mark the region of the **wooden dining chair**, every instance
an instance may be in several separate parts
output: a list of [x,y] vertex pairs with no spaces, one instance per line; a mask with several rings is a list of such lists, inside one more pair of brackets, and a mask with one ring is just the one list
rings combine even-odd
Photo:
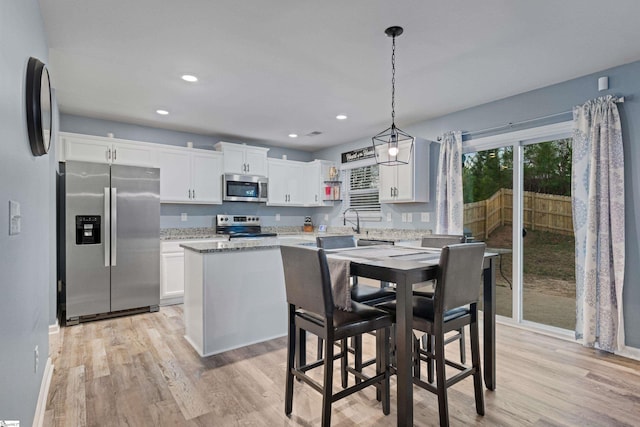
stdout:
[[[413,313],[412,328],[426,333],[434,337],[434,351],[424,351],[420,349],[419,340],[414,338],[414,384],[438,395],[440,426],[449,426],[447,388],[469,376],[473,376],[476,411],[479,415],[484,415],[484,402],[480,358],[477,305],[479,300],[485,248],[485,243],[469,243],[444,246],[441,253],[435,291],[432,298],[413,296]],[[445,333],[470,326],[471,357],[472,362],[470,367],[445,358]],[[420,362],[425,359],[435,361],[436,375],[436,385],[423,381],[420,375]],[[395,301],[377,306],[395,314],[396,308]],[[460,371],[452,377],[446,378],[445,366],[450,366]]]
[[[288,310],[288,331],[287,364],[285,399],[285,413],[288,417],[292,413],[294,377],[308,384],[323,395],[322,426],[330,426],[331,412],[331,403],[371,385],[377,386],[377,397],[382,403],[383,414],[388,415],[390,411],[389,378],[389,337],[392,318],[387,312],[352,300],[350,311],[336,309],[333,300],[330,274],[324,249],[298,246],[281,246]],[[376,331],[376,374],[370,378],[358,372],[360,383],[334,394],[332,389],[333,377],[334,345],[327,345],[322,359],[311,363],[298,366],[294,364],[296,351],[301,351],[296,341],[300,329],[311,332],[331,344],[337,341],[345,342],[347,338],[369,332]],[[305,373],[309,370],[324,365],[324,382],[320,384]],[[346,352],[347,348],[343,345],[342,352]]]

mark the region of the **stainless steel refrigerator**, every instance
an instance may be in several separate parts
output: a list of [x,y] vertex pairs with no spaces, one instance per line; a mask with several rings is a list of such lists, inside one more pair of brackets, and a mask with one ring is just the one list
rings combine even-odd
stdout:
[[61,164],[58,186],[59,218],[59,253],[60,305],[67,324],[75,324],[81,321],[128,313],[124,310],[138,309],[157,312],[160,298],[159,280],[160,224],[159,169],[151,168],[69,161]]

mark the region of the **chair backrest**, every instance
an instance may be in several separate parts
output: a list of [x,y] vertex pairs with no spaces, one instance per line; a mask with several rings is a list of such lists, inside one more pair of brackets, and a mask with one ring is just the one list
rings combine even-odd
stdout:
[[421,247],[430,247],[441,248],[448,245],[452,245],[462,243],[464,242],[464,236],[460,235],[453,235],[434,234],[422,237]]
[[309,311],[324,317],[333,317],[334,304],[331,289],[331,281],[326,256],[323,249],[298,246],[287,246],[280,246],[283,265],[287,302],[294,305],[298,308]]
[[486,244],[482,243],[476,243],[458,244],[445,246],[442,250],[434,297],[435,315],[443,313],[449,310],[479,301],[481,279],[483,270],[483,263]]
[[354,235],[337,235],[335,236],[320,236],[316,237],[316,241],[317,247],[325,249],[336,249],[343,248],[356,247],[356,241]]

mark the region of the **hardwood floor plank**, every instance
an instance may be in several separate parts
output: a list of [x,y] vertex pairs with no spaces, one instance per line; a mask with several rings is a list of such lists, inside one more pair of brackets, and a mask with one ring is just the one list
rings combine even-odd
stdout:
[[[281,338],[201,359],[185,340],[181,305],[162,307],[159,312],[106,320],[62,328],[56,339],[52,340],[50,352],[55,368],[48,396],[44,426],[272,426],[315,426],[320,424],[321,396],[308,386],[295,381],[293,413],[290,419],[284,415],[284,394],[286,338]],[[503,325],[497,325],[497,390],[485,392],[485,417],[478,416],[475,411],[472,382],[470,377],[450,388],[449,397],[451,426],[633,426],[640,420],[640,362],[586,348],[571,342]],[[391,415],[384,416],[374,390],[364,390],[335,403],[332,412],[332,426],[395,426],[396,414],[395,377],[391,377]],[[438,426],[437,396],[416,387],[414,391],[415,426]],[[315,337],[308,336],[308,361],[315,356]],[[374,351],[374,341],[365,337],[365,353],[368,358]],[[458,360],[458,347],[452,344],[446,353],[454,360]],[[322,368],[309,374],[318,380],[322,378]],[[341,389],[336,367],[334,390]]]

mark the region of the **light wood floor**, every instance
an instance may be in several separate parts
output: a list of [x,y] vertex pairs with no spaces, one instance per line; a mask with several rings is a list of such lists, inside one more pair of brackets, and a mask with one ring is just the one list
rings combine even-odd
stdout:
[[[284,393],[286,337],[201,359],[183,338],[182,306],[162,307],[159,312],[83,324],[62,329],[51,341],[51,352],[55,368],[46,407],[46,426],[315,426],[320,424],[321,406],[320,395],[309,387],[296,382],[293,413],[290,419],[284,415]],[[609,426],[640,425],[640,362],[602,353],[568,342],[498,324],[497,337],[497,391],[485,391],[486,415],[481,417],[475,414],[472,380],[467,378],[450,389],[449,396],[451,426]],[[395,425],[395,378],[392,377],[392,408],[390,416],[384,416],[373,389],[360,392],[335,403],[332,412],[332,426],[380,426]],[[435,395],[415,387],[414,392],[414,424],[421,426],[437,425],[437,401]],[[453,343],[447,351],[456,359],[457,348]],[[309,354],[315,351],[315,340],[309,339]]]

